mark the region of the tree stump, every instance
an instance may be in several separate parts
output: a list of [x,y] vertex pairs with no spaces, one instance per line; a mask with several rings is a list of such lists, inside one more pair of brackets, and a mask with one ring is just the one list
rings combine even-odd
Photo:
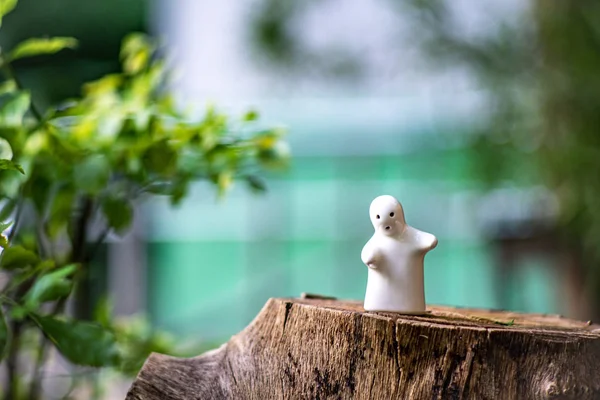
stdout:
[[173,399],[478,399],[600,399],[600,326],[552,315],[524,314],[501,311],[429,307],[429,314],[421,316],[365,312],[360,302],[305,298],[301,299],[270,299],[253,322],[221,347],[194,358],[180,359],[158,354],[149,357],[126,396],[128,400]]

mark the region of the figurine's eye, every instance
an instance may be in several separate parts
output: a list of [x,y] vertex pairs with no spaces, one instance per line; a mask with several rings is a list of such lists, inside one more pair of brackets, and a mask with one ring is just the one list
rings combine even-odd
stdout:
[[394,212],[392,212],[388,215],[390,215],[390,217],[394,217],[395,213],[394,215]]
[[376,218],[379,219],[380,219],[380,215],[376,215]]

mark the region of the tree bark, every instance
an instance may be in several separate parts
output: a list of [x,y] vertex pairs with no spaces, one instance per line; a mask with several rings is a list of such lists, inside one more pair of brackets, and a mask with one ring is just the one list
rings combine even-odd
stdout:
[[429,315],[421,316],[365,312],[360,302],[305,298],[301,299],[270,299],[254,321],[245,329],[219,348],[192,359],[180,359],[158,354],[149,357],[127,395],[127,400],[174,399],[510,399],[600,399],[600,326],[552,315],[524,314],[500,311],[431,307]]

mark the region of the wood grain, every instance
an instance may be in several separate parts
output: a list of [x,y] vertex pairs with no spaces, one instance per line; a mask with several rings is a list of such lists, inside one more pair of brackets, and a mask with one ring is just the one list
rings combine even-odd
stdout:
[[431,307],[429,315],[419,316],[365,312],[360,302],[306,298],[302,299],[270,299],[252,323],[220,348],[191,359],[180,359],[158,354],[149,357],[127,395],[127,400],[182,399],[501,399],[600,399],[600,326],[585,322],[570,320],[555,315],[523,314],[501,311]]

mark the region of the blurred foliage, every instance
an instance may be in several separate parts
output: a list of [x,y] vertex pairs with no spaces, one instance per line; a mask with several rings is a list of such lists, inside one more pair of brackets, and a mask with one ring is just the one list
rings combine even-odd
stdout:
[[256,50],[253,54],[267,66],[274,67],[279,71],[288,74],[298,72],[300,76],[315,75],[323,76],[328,79],[355,79],[361,76],[363,67],[361,60],[356,57],[355,52],[351,51],[343,46],[335,45],[330,45],[322,49],[315,49],[304,42],[301,34],[302,24],[301,18],[314,7],[319,5],[323,2],[317,1],[264,0],[256,4],[249,22],[248,42]]
[[19,4],[3,22],[0,32],[0,46],[4,49],[11,49],[28,38],[64,36],[75,37],[78,41],[77,51],[66,51],[50,56],[40,56],[18,60],[13,65],[18,70],[20,79],[30,91],[34,102],[40,107],[45,108],[56,104],[64,98],[79,95],[82,84],[103,75],[120,71],[118,54],[121,41],[130,32],[145,32],[147,16],[152,9],[150,0],[112,0],[94,1],[82,3],[76,0],[20,0]]
[[[473,116],[478,121],[472,146],[476,149],[473,170],[488,189],[507,182],[518,185],[542,184],[552,189],[559,200],[560,217],[556,231],[577,259],[582,259],[587,270],[585,278],[597,309],[595,314],[600,316],[600,208],[597,203],[600,198],[600,136],[597,131],[600,121],[600,4],[592,0],[548,2],[535,0],[515,9],[510,19],[502,20],[488,12],[488,26],[478,31],[470,30],[468,16],[456,14],[457,5],[449,0],[389,0],[390,12],[401,14],[412,29],[411,43],[415,44],[429,57],[430,65],[445,69],[466,69],[476,81],[476,88],[487,95],[483,115]],[[252,26],[257,47],[269,56],[269,60],[284,67],[293,63],[301,65],[306,53],[300,35],[294,30],[307,7],[323,2],[304,2],[300,4],[283,0],[262,0]],[[390,46],[390,52],[399,51]]]
[[[88,321],[66,316],[65,307],[85,278],[99,248],[109,233],[123,234],[134,220],[135,203],[148,196],[165,195],[176,205],[184,199],[192,182],[201,179],[211,181],[221,196],[238,180],[244,181],[252,190],[265,190],[259,174],[263,169],[285,165],[289,154],[279,129],[260,130],[256,126],[257,112],[251,111],[234,122],[211,107],[202,120],[196,121],[179,112],[165,87],[168,78],[162,58],[157,57],[155,44],[143,34],[130,34],[123,42],[120,55],[123,71],[105,76],[84,86],[82,96],[43,110],[32,101],[30,91],[21,84],[13,61],[73,49],[78,43],[71,37],[30,38],[1,53],[0,68],[6,80],[0,85],[0,157],[4,158],[0,163],[0,220],[13,220],[1,225],[0,245],[3,249],[0,268],[7,281],[0,294],[0,350],[8,371],[5,395],[7,399],[40,397],[40,371],[45,362],[48,345],[52,345],[73,364],[95,367],[110,367],[124,374],[135,374],[151,351],[176,352],[176,341],[152,329],[143,321],[115,320],[106,299],[97,303],[94,321]],[[16,1],[0,3],[0,16],[10,11]],[[29,333],[38,331],[40,341],[25,340]]]
[[290,21],[305,6],[305,2],[297,2],[273,0],[269,0],[261,3],[260,8],[255,14],[251,26],[251,33],[250,38],[252,43],[257,47],[258,53],[271,59],[291,65],[296,65],[302,57],[306,56],[305,51],[302,49],[297,37],[293,33],[290,28]]
[[480,160],[476,165],[487,182],[492,185],[503,179],[519,180],[523,163],[514,160],[529,158],[534,160],[537,180],[554,190],[560,205],[559,233],[574,253],[583,260],[589,292],[596,313],[600,312],[600,247],[597,242],[600,235],[600,180],[600,137],[598,133],[600,101],[600,28],[600,5],[593,1],[533,2],[521,17],[488,29],[485,35],[465,36],[450,11],[451,2],[442,0],[414,0],[410,3],[421,44],[439,65],[461,65],[469,69],[489,95],[490,111],[476,143]]
[[[442,0],[412,0],[398,5],[398,9],[404,12],[410,11],[411,20],[414,25],[415,40],[439,68],[466,67],[482,88],[488,95],[487,112],[474,140],[477,157],[474,169],[487,187],[492,187],[505,180],[530,184],[521,178],[531,166],[523,167],[523,157],[535,156],[540,144],[538,131],[541,120],[538,104],[540,82],[537,78],[535,69],[539,64],[537,42],[528,14],[514,19],[511,24],[499,24],[495,30],[493,25],[483,33],[475,36],[467,35],[452,11],[452,3]],[[539,172],[534,162],[536,179],[540,179]]]

